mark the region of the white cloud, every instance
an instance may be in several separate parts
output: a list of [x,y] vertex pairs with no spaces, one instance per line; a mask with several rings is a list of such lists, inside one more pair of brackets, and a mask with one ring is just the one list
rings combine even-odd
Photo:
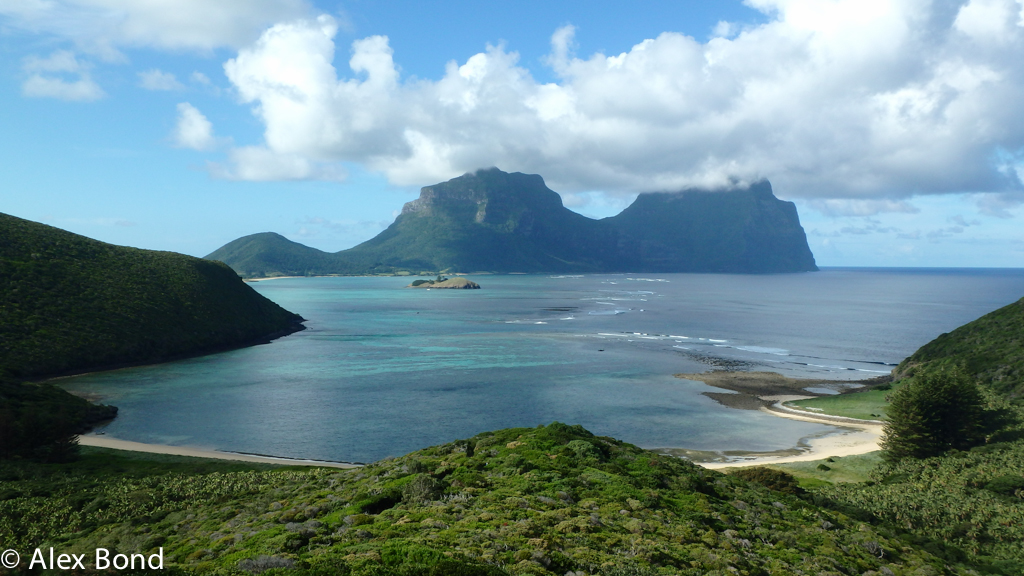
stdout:
[[188,102],[182,102],[177,105],[178,117],[172,138],[176,146],[198,150],[206,150],[216,146],[216,138],[214,137],[212,123],[197,109]]
[[211,81],[208,76],[198,71],[194,71],[189,78],[194,82],[204,85],[210,85]]
[[1022,7],[1016,0],[971,0],[960,8],[954,23],[954,28],[978,42],[985,43],[991,42],[1004,43],[1014,39],[1014,28],[1019,26]]
[[152,69],[144,72],[139,72],[138,75],[141,87],[148,90],[157,91],[173,91],[185,88],[177,79],[174,74],[156,69]]
[[71,101],[89,101],[96,100],[105,96],[104,90],[89,75],[90,66],[86,63],[80,62],[71,51],[56,51],[46,58],[31,56],[24,60],[23,68],[29,75],[22,85],[22,94],[28,97],[40,97],[53,98]]
[[260,181],[301,180],[312,179],[342,181],[348,176],[345,171],[339,167],[322,165],[295,154],[281,154],[259,146],[237,147],[229,151],[229,165],[211,164],[211,173],[216,177],[233,180]]
[[713,35],[719,37],[730,37],[736,34],[737,28],[736,24],[725,21],[719,21],[713,29]]
[[806,202],[810,207],[827,216],[840,217],[856,216],[865,217],[885,213],[905,213],[912,214],[920,211],[907,201],[883,199],[813,199]]
[[220,0],[213,2],[201,0],[16,0],[0,3],[0,16],[6,17],[7,24],[32,32],[48,34],[73,41],[79,49],[99,54],[111,59],[121,59],[119,48],[128,46],[170,49],[209,50],[221,47],[240,47],[256,39],[261,31],[274,22],[308,15],[310,7],[306,0]]
[[[396,185],[428,184],[488,165],[543,174],[554,188],[564,192],[661,190],[769,178],[784,197],[846,198],[821,209],[854,214],[913,210],[898,199],[914,195],[970,191],[1003,191],[1021,186],[1018,171],[995,167],[992,151],[1024,149],[1024,110],[1018,104],[1024,89],[1024,59],[1019,57],[1024,27],[1006,24],[1002,43],[982,42],[964,31],[979,29],[968,16],[972,7],[998,3],[978,0],[949,16],[929,0],[752,0],[748,3],[772,16],[768,23],[704,42],[668,31],[619,55],[574,56],[572,27],[556,30],[547,62],[558,75],[558,82],[539,83],[518,62],[518,55],[499,46],[448,65],[440,79],[403,82],[386,37],[371,37],[353,42],[347,71],[335,68],[335,22],[329,17],[276,24],[224,65],[228,78],[266,127],[261,154],[288,159],[287,165],[352,161],[382,172]],[[317,171],[285,170],[286,177],[316,177]],[[853,201],[895,199],[857,205]]]

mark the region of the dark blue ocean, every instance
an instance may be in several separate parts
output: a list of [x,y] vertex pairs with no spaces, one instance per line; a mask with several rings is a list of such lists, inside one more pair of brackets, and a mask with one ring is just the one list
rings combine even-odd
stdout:
[[499,428],[565,422],[649,448],[768,451],[793,447],[802,438],[828,433],[831,427],[727,408],[700,394],[710,388],[671,375],[707,370],[708,357],[740,362],[752,369],[848,381],[882,374],[930,339],[1024,296],[1024,270],[946,269],[828,269],[815,273],[778,275],[711,275],[689,274],[552,276],[530,275],[472,276],[482,290],[416,290],[404,288],[411,278],[383,277],[278,279],[254,284],[256,291],[308,319],[308,329],[264,345],[170,363],[87,375],[59,381],[69,390],[97,395],[121,411],[105,433],[120,439],[302,458],[367,462]]

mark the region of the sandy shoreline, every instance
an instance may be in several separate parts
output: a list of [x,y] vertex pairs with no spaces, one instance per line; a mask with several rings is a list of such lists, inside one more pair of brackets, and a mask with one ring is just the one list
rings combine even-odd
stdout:
[[[841,430],[825,436],[807,439],[794,449],[788,450],[783,454],[763,453],[752,453],[748,455],[731,455],[729,462],[695,462],[700,466],[710,469],[717,469],[781,463],[809,461],[869,453],[880,449],[878,443],[882,433],[883,424],[868,423],[840,422],[820,417],[784,412],[773,406],[761,410],[778,417],[835,425]],[[192,457],[270,464],[331,467],[344,469],[359,468],[358,464],[264,456],[187,447],[142,443],[122,440],[104,435],[89,434],[79,436],[79,443],[84,446],[92,446],[119,450]]]
[[[784,402],[821,396],[804,389],[810,386],[837,385],[849,386],[849,382],[795,379],[769,372],[712,371],[702,374],[676,374],[681,378],[703,382],[711,386],[732,391],[728,393],[705,392],[704,394],[727,406],[738,409],[757,410],[779,417],[836,426],[840,430],[825,435],[803,439],[795,448],[771,453],[727,453],[721,455],[729,461],[694,462],[706,468],[715,469],[818,460],[827,458],[864,454],[878,450],[884,422],[815,414],[783,406]],[[860,382],[865,385],[873,385],[885,380],[876,378]]]
[[104,435],[88,434],[79,436],[79,444],[85,446],[91,446],[118,450],[203,458],[283,465],[311,466],[328,467],[348,469],[361,467],[357,464],[337,462],[297,459],[256,455],[203,449],[199,448],[142,443],[122,440]]
[[841,457],[864,454],[880,450],[879,444],[884,424],[867,421],[858,422],[851,419],[845,419],[841,422],[823,417],[799,414],[779,406],[775,405],[761,410],[775,416],[797,420],[834,425],[840,428],[839,432],[820,437],[807,439],[805,447],[798,448],[801,453],[794,455],[751,454],[747,456],[737,456],[733,461],[696,463],[704,468],[716,469],[819,460],[831,457]]
[[[704,393],[712,398],[731,397],[723,403],[737,409],[755,409],[778,417],[836,426],[838,430],[820,436],[802,439],[794,448],[765,453],[729,452],[720,453],[719,457],[727,461],[701,461],[694,457],[694,463],[709,469],[716,469],[819,460],[828,458],[865,454],[879,450],[884,423],[808,413],[783,406],[783,402],[812,397],[802,388],[820,381],[804,381],[787,378],[771,373],[715,371],[704,374],[679,374],[678,377],[704,382],[712,386],[732,390],[733,394]],[[308,460],[229,452],[192,447],[141,443],[118,439],[102,434],[88,434],[79,436],[80,445],[130,451],[269,464],[330,467],[347,469],[361,466],[353,463]],[[667,449],[658,451],[683,457],[693,454],[703,458],[710,454],[683,449]],[[738,397],[745,397],[741,403],[737,403]]]

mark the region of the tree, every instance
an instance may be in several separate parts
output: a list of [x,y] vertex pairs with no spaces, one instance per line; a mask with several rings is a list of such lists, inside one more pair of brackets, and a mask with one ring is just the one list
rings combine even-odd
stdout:
[[917,375],[891,395],[887,422],[880,445],[886,451],[885,458],[892,461],[907,457],[924,458],[941,454],[951,449],[967,449],[985,442],[986,429],[985,422],[987,412],[982,395],[975,382],[958,369]]

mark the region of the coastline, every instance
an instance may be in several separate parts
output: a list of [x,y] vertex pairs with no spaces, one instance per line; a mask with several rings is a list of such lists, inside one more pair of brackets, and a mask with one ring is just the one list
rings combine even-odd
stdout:
[[884,425],[873,421],[856,421],[852,419],[835,420],[825,416],[804,415],[781,406],[783,400],[779,400],[773,406],[760,408],[762,411],[778,417],[837,426],[841,431],[823,436],[808,439],[796,448],[798,454],[758,453],[731,456],[731,460],[724,462],[694,462],[704,468],[717,469],[754,466],[819,460],[834,457],[841,457],[865,454],[880,450],[879,444]]
[[[77,369],[46,375],[34,376],[25,380],[32,382],[56,383],[60,380],[91,374],[158,365],[231,351],[269,343],[274,340],[288,336],[292,334],[306,330],[304,323],[308,320],[300,316],[289,327],[255,338],[241,342],[208,348],[170,356],[160,359],[154,359],[137,362],[128,362]],[[87,397],[91,401],[99,401],[99,399]]]
[[[777,417],[835,426],[837,430],[817,436],[802,439],[792,448],[769,452],[748,452],[740,451],[706,452],[677,448],[655,449],[659,452],[687,459],[700,466],[710,469],[721,469],[819,460],[830,458],[865,454],[880,450],[879,444],[884,426],[883,421],[863,420],[810,413],[783,406],[784,402],[821,396],[803,391],[803,387],[823,383],[819,381],[790,379],[774,373],[714,371],[703,374],[676,374],[677,377],[704,382],[710,386],[731,390],[732,394],[708,392],[704,394],[734,409],[758,410]],[[221,451],[194,447],[143,443],[123,440],[93,432],[78,436],[80,445],[119,450],[202,458],[282,465],[315,466],[349,469],[361,467],[361,464],[303,459]]]
[[360,468],[361,464],[267,456],[251,454],[219,451],[183,446],[175,446],[143,443],[123,440],[103,435],[91,434],[83,434],[78,437],[79,445],[127,451],[213,459],[284,465],[326,467],[346,469]]
[[847,394],[849,384],[871,385],[884,381],[884,377],[864,380],[858,382],[842,381],[805,380],[790,378],[771,372],[744,372],[723,370],[696,374],[677,374],[676,377],[700,382],[732,392],[728,393],[704,392],[706,396],[734,409],[758,410],[777,417],[836,426],[839,430],[824,435],[803,439],[795,448],[765,453],[744,452],[702,453],[694,451],[676,451],[677,454],[695,456],[694,463],[709,469],[717,469],[820,460],[832,457],[840,457],[864,454],[880,450],[879,445],[885,422],[874,420],[865,420],[811,413],[783,406],[784,402],[823,396],[804,389],[813,386],[841,386]]

